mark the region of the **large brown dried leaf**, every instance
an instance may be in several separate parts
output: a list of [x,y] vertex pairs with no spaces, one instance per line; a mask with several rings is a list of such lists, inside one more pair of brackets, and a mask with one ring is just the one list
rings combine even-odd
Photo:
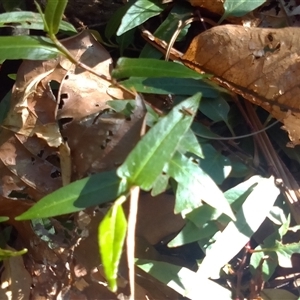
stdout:
[[67,137],[72,153],[73,169],[73,173],[76,178],[80,178],[89,174],[97,172],[101,172],[114,169],[118,166],[122,164],[126,157],[136,144],[140,138],[146,110],[143,100],[137,95],[136,107],[129,119],[126,119],[124,115],[117,113],[93,114],[79,121],[74,121],[67,124],[63,127],[62,133],[64,137]]
[[300,144],[300,103],[298,98],[300,90],[299,82],[300,76],[300,64],[299,57],[300,51],[299,28],[266,29],[256,28],[247,28],[240,26],[228,25],[213,28],[199,35],[194,39],[183,57],[184,63],[188,66],[197,70],[201,70],[215,75],[215,80],[231,90],[241,95],[250,101],[262,107],[269,112],[277,119],[283,122],[291,140],[294,145]]
[[[109,90],[112,61],[108,53],[92,36],[87,30],[62,42],[76,58],[99,74],[106,76],[107,80],[96,76],[73,64],[63,56],[47,61],[24,61],[19,70],[11,101],[11,108],[3,124],[3,128],[0,133],[0,154],[1,186],[0,195],[8,199],[16,199],[14,194],[18,193],[18,199],[29,199],[37,200],[60,187],[62,183],[61,173],[69,173],[66,169],[60,169],[60,162],[67,162],[71,160],[70,154],[66,153],[63,157],[61,151],[63,144],[63,138],[60,131],[61,123],[72,122],[80,122],[84,119],[97,114],[107,107],[106,101],[113,98]],[[122,99],[127,96],[120,89],[114,88],[114,96]],[[95,139],[89,139],[89,144],[85,143],[85,148],[81,152],[88,152],[93,145]],[[63,136],[68,140],[72,139],[77,140],[81,138],[74,131],[71,136]],[[57,83],[57,87],[52,86],[51,82]],[[94,135],[95,131],[91,131],[89,135]],[[89,131],[88,125],[83,130]],[[81,177],[88,175],[82,172]],[[95,172],[99,169],[97,169],[88,171]]]
[[[72,145],[81,139],[82,131],[73,131],[70,136],[61,134],[62,125],[80,124],[89,119],[94,120],[97,115],[107,108],[106,101],[116,98],[121,99],[127,98],[129,93],[125,93],[116,86],[112,93],[110,76],[112,61],[107,51],[86,31],[62,42],[75,57],[95,72],[105,76],[107,79],[98,77],[71,63],[64,57],[46,61],[24,61],[19,70],[11,101],[11,108],[0,132],[0,213],[10,217],[10,222],[17,230],[24,244],[27,248],[35,261],[42,261],[50,264],[57,263],[58,258],[51,248],[35,234],[29,222],[18,222],[14,220],[15,216],[19,215],[39,199],[62,186],[61,163],[64,159],[71,161],[71,156],[67,153],[62,157],[61,151],[65,137]],[[123,157],[131,150],[139,134],[136,125],[142,120],[145,112],[143,107],[142,112],[139,108],[134,115],[132,121],[127,121],[122,118],[122,126],[117,130],[118,140],[122,140],[122,136],[128,134],[128,147],[124,144],[124,149],[120,144],[118,152]],[[97,156],[97,133],[101,130],[106,133],[106,128],[101,128],[104,122],[97,124],[88,123],[84,128],[85,135],[91,137],[80,144],[85,145],[77,150],[78,155],[83,155],[84,159]],[[76,170],[81,168],[80,177],[86,176],[99,170],[98,166],[92,165],[89,161],[77,162],[75,158],[73,162],[74,179],[78,178]],[[106,155],[104,164],[116,167],[110,161]],[[115,116],[110,116],[106,121],[112,123],[116,120]],[[48,282],[42,279],[40,287]],[[111,158],[112,162],[118,160]]]

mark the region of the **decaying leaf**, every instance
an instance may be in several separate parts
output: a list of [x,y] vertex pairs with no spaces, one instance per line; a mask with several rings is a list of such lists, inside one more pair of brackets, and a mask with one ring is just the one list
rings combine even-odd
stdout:
[[89,174],[111,170],[116,168],[121,165],[129,153],[140,139],[142,126],[146,112],[146,108],[142,101],[136,101],[136,107],[129,119],[120,113],[107,112],[90,115],[78,121],[74,121],[64,125],[62,131],[63,136],[67,137],[72,152],[73,166],[73,173],[76,178],[81,178]]
[[[16,228],[21,238],[22,243],[28,248],[34,260],[44,262],[40,267],[36,264],[32,266],[33,274],[38,281],[31,295],[38,295],[42,289],[44,291],[65,280],[66,274],[59,274],[48,266],[66,264],[66,259],[61,257],[60,250],[53,249],[34,232],[30,222],[19,222],[14,220],[15,216],[19,215],[41,198],[62,186],[62,176],[67,182],[69,176],[74,180],[100,171],[117,167],[131,150],[136,142],[140,137],[140,128],[146,112],[143,103],[138,102],[130,120],[116,113],[104,113],[108,106],[106,102],[113,99],[133,99],[132,95],[116,86],[111,88],[112,83],[110,77],[112,61],[108,53],[93,37],[89,32],[85,31],[76,36],[62,42],[78,60],[106,79],[93,75],[80,67],[71,63],[64,57],[46,61],[24,61],[19,69],[11,100],[11,107],[0,131],[0,210],[2,215],[10,218],[9,222]],[[65,253],[69,251],[65,245],[61,245]],[[66,141],[72,150],[68,151]]]
[[[11,100],[11,107],[0,132],[0,159],[1,181],[0,198],[16,200],[26,199],[37,200],[62,186],[62,173],[67,175],[63,178],[70,178],[72,170],[82,169],[80,177],[87,176],[86,169],[73,163],[72,169],[70,164],[71,160],[70,152],[60,150],[67,148],[64,142],[66,139],[72,145],[78,146],[76,154],[95,157],[98,150],[94,145],[97,136],[102,129],[105,136],[104,140],[114,138],[106,136],[107,132],[114,132],[111,128],[101,128],[103,122],[96,122],[96,116],[108,107],[106,101],[116,98],[121,99],[132,97],[129,93],[124,92],[119,88],[114,88],[113,95],[108,90],[111,84],[110,76],[112,61],[108,53],[93,37],[88,31],[83,31],[77,36],[64,40],[63,43],[78,60],[91,68],[95,72],[105,76],[107,80],[92,74],[78,66],[74,65],[66,57],[60,57],[47,61],[25,61],[19,69]],[[83,129],[86,136],[94,136],[89,141],[81,139],[83,132],[77,131],[73,125],[70,136],[65,131],[63,136],[60,130],[70,124],[85,124]],[[121,125],[127,133],[133,122],[127,122],[128,126]],[[89,172],[97,172],[99,168],[90,167]],[[107,117],[106,123],[113,123],[112,118]],[[9,212],[5,209],[9,216],[15,216],[14,211]],[[85,147],[80,147],[79,143],[80,139]],[[118,134],[122,136],[123,131]]]
[[241,26],[231,25],[225,25],[212,28],[197,36],[192,42],[187,51],[183,56],[184,63],[189,67],[211,73],[215,76],[214,80],[232,91],[237,93],[255,104],[259,105],[269,112],[275,118],[283,122],[293,145],[300,145],[300,109],[299,98],[300,87],[298,82],[300,75],[300,64],[299,57],[300,51],[299,28],[266,29],[258,28],[246,28]]

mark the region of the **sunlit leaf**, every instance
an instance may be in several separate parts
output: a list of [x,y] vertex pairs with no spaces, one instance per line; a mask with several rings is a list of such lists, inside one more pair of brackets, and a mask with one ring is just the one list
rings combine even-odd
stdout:
[[186,224],[184,227],[171,242],[168,243],[168,247],[177,247],[190,243],[198,241],[205,238],[209,238],[213,236],[215,233],[219,231],[219,229],[217,223],[212,222],[206,223],[204,227],[200,230],[193,222],[189,221],[188,220]]
[[[197,273],[198,273],[199,278],[208,278],[219,273],[220,268],[226,264],[230,259],[236,255],[249,240],[259,227],[266,217],[280,192],[274,182],[274,177],[268,178],[270,179],[262,178],[243,204],[241,208],[236,215],[236,222],[230,222],[207,253],[207,254],[200,266]],[[268,197],[264,198],[264,201],[261,201],[261,197],[266,191],[268,191]]]
[[127,227],[127,223],[126,218],[123,211],[122,204],[116,201],[109,210],[100,224],[98,230],[98,240],[102,263],[104,268],[105,275],[108,282],[109,288],[115,293],[117,289],[117,275],[119,263],[126,234]]
[[49,59],[54,58],[61,53],[55,46],[50,39],[44,37],[32,36],[2,36],[0,39],[0,59],[10,59],[14,60],[17,59],[40,60],[45,60]]
[[[38,13],[31,12],[27,11],[16,11],[12,12],[4,13],[0,14],[0,27],[4,27],[8,24],[14,23],[14,27],[18,28],[22,28],[38,30],[42,30],[44,29],[44,25],[43,20],[40,14]],[[65,21],[61,21],[60,25],[59,26],[59,30],[69,32],[67,31],[76,33],[77,31],[72,24],[69,23]]]
[[202,147],[191,129],[189,129],[183,137],[180,142],[178,147],[178,151],[182,153],[186,153],[187,152],[192,153],[196,155],[201,158],[204,158],[204,153],[203,155]]
[[211,206],[219,210],[233,219],[236,219],[227,201],[222,192],[211,178],[196,164],[183,155],[176,152],[166,168],[166,172],[178,182],[178,185],[176,191],[176,201],[174,209],[175,213],[182,213],[187,214],[192,210],[202,205],[202,201],[204,201]]
[[128,31],[129,30],[142,24],[147,20],[150,18],[159,14],[163,11],[163,6],[160,1],[156,0],[149,1],[151,0],[136,0],[138,1],[134,1],[128,9],[126,13],[123,17],[119,28],[117,32],[117,35],[121,35]]
[[190,126],[193,119],[193,115],[187,115],[183,113],[183,108],[189,108],[194,113],[196,112],[200,101],[201,95],[199,93],[194,96],[185,100],[173,108],[169,114],[163,118],[162,118],[153,126],[136,146],[128,156],[122,166],[118,168],[117,174],[122,178],[126,178],[130,185],[136,185],[147,191],[150,190],[153,184],[162,171],[164,166],[171,158],[183,136]]
[[167,190],[169,180],[169,176],[168,175],[163,173],[159,175],[153,185],[153,187],[151,191],[151,195],[154,197],[162,193]]
[[[192,300],[199,300],[199,295],[209,295],[208,298],[213,299],[232,300],[231,292],[220,285],[210,280],[204,279],[206,280],[198,281],[195,273],[189,269],[164,262],[147,260],[145,259],[139,259],[135,262],[137,266],[171,288],[178,292],[180,294],[187,297]],[[192,291],[191,286],[195,287]]]
[[36,218],[45,218],[79,211],[85,208],[110,201],[115,200],[121,193],[125,191],[126,187],[122,185],[120,178],[116,175],[115,171],[110,171],[96,174],[74,182],[66,186],[59,189],[43,198],[26,212],[16,218],[18,220],[26,220]]
[[208,144],[203,144],[205,145],[202,145],[203,154],[204,158],[200,160],[200,166],[217,184],[221,184],[229,175],[232,169],[230,160],[226,157],[221,154],[220,151],[215,150],[215,149],[212,145]]

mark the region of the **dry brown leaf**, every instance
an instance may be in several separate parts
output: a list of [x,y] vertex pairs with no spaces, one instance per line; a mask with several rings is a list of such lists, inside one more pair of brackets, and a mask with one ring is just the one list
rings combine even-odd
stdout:
[[[111,83],[110,76],[112,61],[107,51],[87,32],[83,32],[77,36],[62,42],[75,57],[95,72],[105,75],[108,80],[98,77],[71,63],[63,57],[47,61],[24,61],[19,70],[11,101],[11,108],[0,132],[0,207],[1,215],[10,216],[10,222],[17,230],[23,245],[29,249],[30,257],[35,263],[31,263],[31,270],[36,283],[32,291],[32,297],[39,299],[40,295],[54,297],[57,292],[63,292],[62,288],[69,285],[65,264],[70,250],[65,244],[53,249],[34,232],[30,222],[16,222],[13,217],[21,214],[36,201],[60,187],[62,183],[61,171],[65,172],[69,168],[74,171],[73,179],[77,179],[79,174],[75,171],[80,169],[80,177],[97,172],[101,163],[97,154],[97,134],[103,130],[107,145],[112,140],[103,157],[107,168],[115,168],[119,153],[122,161],[133,147],[140,136],[139,132],[145,113],[144,107],[138,106],[130,121],[115,114],[97,117],[107,106],[106,101],[116,98],[121,99],[128,98],[132,99],[132,95],[116,87],[110,88]],[[82,146],[77,149],[78,156],[83,154],[84,162],[74,160],[72,169],[68,165],[71,159],[64,137],[74,146],[79,141]],[[61,134],[61,129],[75,124],[84,124],[84,134],[90,138],[81,140],[82,131],[74,131],[68,136]],[[105,124],[112,124],[109,128],[116,136],[106,136],[107,128],[101,128]],[[90,156],[95,158],[96,164],[87,166],[91,162],[84,160]],[[116,157],[108,158],[117,149]],[[70,174],[66,172],[66,182]],[[95,121],[95,124],[89,123],[88,120]],[[40,266],[36,262],[44,262]],[[127,138],[124,142],[123,135]]]
[[[19,70],[11,101],[11,108],[0,132],[0,157],[1,183],[0,196],[9,199],[30,199],[37,200],[62,186],[62,172],[67,183],[71,176],[70,153],[60,150],[66,148],[60,130],[60,125],[72,121],[84,122],[84,118],[97,114],[107,107],[106,101],[112,99],[109,89],[111,82],[96,76],[71,63],[64,56],[48,61],[24,61]],[[108,53],[92,36],[87,30],[62,42],[76,58],[96,72],[109,78],[112,66],[112,61]],[[124,98],[129,95],[118,88],[114,88],[114,96]],[[95,139],[90,139],[90,145],[86,143],[82,152],[88,152],[93,145]],[[71,137],[75,143],[80,137],[74,131]],[[89,174],[80,172],[81,177]],[[52,83],[58,84],[56,88]],[[87,125],[84,130],[89,130]],[[61,169],[60,161],[63,165]]]
[[293,145],[300,144],[300,103],[298,98],[300,90],[298,80],[300,77],[300,62],[299,57],[300,51],[299,28],[266,29],[256,28],[246,28],[241,26],[231,25],[225,25],[212,28],[194,38],[187,51],[183,56],[183,60],[186,65],[197,70],[201,70],[214,75],[214,80],[230,90],[239,94],[250,101],[262,107],[269,112],[277,119],[283,122]]
[[77,179],[92,173],[111,170],[121,165],[129,153],[140,139],[142,126],[146,112],[146,109],[142,101],[136,101],[136,107],[129,119],[126,119],[124,115],[119,113],[108,113],[91,115],[78,122],[74,121],[67,124],[63,127],[62,134],[68,139],[70,148],[72,152],[73,166],[73,172]]

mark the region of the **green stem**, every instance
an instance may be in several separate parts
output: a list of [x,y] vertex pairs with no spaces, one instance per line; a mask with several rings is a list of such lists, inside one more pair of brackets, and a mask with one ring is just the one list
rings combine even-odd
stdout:
[[71,62],[80,67],[101,78],[107,80],[111,80],[111,79],[104,75],[96,72],[91,68],[81,62],[77,60],[63,44],[58,40],[54,34],[49,34],[49,37],[55,45],[60,52],[68,58]]

